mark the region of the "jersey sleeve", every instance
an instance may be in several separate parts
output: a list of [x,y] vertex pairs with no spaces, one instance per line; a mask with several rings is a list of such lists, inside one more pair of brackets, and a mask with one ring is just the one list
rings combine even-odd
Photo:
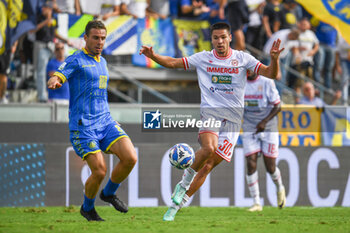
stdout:
[[78,66],[78,62],[76,58],[73,56],[71,56],[67,58],[61,65],[54,74],[55,75],[59,77],[62,81],[62,83],[63,83],[72,76],[72,75],[75,71],[76,67]]
[[270,79],[266,79],[266,81],[267,89],[266,87],[267,93],[267,98],[269,103],[275,105],[279,103],[280,103],[280,97],[274,81]]
[[256,58],[249,54],[245,53],[244,52],[244,57],[245,65],[246,69],[248,69],[253,72],[257,74],[258,74],[260,68],[262,64],[261,62],[256,59]]
[[184,69],[187,70],[195,68],[201,64],[201,59],[203,56],[203,52],[199,52],[194,54],[189,57],[184,57],[182,58],[184,66]]

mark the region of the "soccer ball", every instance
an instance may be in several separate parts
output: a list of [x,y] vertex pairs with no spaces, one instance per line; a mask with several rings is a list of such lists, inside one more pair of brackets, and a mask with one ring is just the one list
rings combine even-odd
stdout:
[[185,169],[191,166],[193,163],[195,159],[195,154],[193,149],[192,148],[192,147],[185,143],[178,143],[171,148],[169,154],[169,160],[172,166],[173,166],[179,169]]

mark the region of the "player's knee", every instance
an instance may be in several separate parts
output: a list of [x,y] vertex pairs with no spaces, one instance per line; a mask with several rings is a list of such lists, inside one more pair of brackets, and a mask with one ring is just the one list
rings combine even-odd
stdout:
[[205,159],[209,159],[214,153],[215,155],[215,152],[217,148],[213,145],[205,145],[207,146],[203,147],[203,149],[205,153],[204,152]]
[[123,164],[128,167],[134,167],[134,165],[135,165],[137,161],[137,157],[136,152],[134,153],[130,153],[129,156],[125,157],[123,160]]
[[130,157],[128,163],[129,165],[133,167],[136,163],[137,162],[137,158],[136,154],[131,156]]
[[97,179],[102,181],[106,175],[107,171],[107,170],[104,166],[104,168],[102,167],[96,170],[92,173]]

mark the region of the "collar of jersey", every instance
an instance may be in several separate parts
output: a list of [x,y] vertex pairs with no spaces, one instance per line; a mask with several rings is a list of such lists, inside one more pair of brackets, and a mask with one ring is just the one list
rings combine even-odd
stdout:
[[93,58],[98,62],[100,62],[100,57],[98,56],[94,56],[88,53],[88,51],[84,48],[82,49],[85,54]]
[[232,50],[230,47],[228,55],[224,57],[219,56],[214,48],[213,52],[214,56],[218,59],[221,60],[225,60],[229,58],[229,56],[230,58],[232,54]]

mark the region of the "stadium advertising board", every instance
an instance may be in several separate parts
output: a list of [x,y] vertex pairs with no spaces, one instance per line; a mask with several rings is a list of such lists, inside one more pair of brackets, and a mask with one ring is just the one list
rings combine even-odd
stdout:
[[[277,161],[282,174],[287,193],[287,206],[296,206],[309,205],[317,207],[324,206],[350,206],[350,176],[348,164],[350,164],[350,156],[347,156],[347,148],[305,147],[285,147],[280,149],[280,155]],[[170,205],[170,198],[173,187],[182,175],[182,171],[174,168],[169,163],[167,151],[173,144],[159,143],[136,144],[139,160],[131,174],[118,190],[119,196],[131,206],[157,206]],[[46,170],[45,205],[80,205],[82,201],[83,185],[89,174],[89,170],[84,162],[77,156],[69,145],[56,145],[45,145]],[[207,180],[191,201],[191,205],[210,206],[250,206],[252,203],[245,180],[245,161],[242,148],[237,148],[231,163],[222,163],[213,173],[209,175]],[[261,157],[258,162],[259,182],[263,205],[276,205],[276,192],[274,184],[266,173]],[[119,160],[113,155],[105,155],[108,170],[106,174],[110,174],[111,169]],[[191,144],[196,150],[199,145]],[[98,205],[103,204],[100,200],[96,200]],[[107,182],[107,177],[103,182]]]
[[[0,143],[0,206],[35,206],[80,205],[83,198],[83,185],[90,172],[85,163],[79,158],[72,149],[68,139],[69,132],[66,124],[25,124],[7,123],[1,125],[0,141],[9,143]],[[350,158],[347,147],[314,147],[295,146],[291,147],[281,147],[278,162],[283,178],[287,193],[287,206],[350,206],[350,177],[349,170]],[[195,150],[200,146],[196,143],[197,132],[144,132],[141,125],[125,124],[123,126],[133,140],[138,152],[139,160],[131,174],[118,190],[119,196],[131,206],[156,206],[169,205],[170,197],[173,188],[181,176],[183,172],[170,166],[167,150],[176,143],[183,142],[189,143]],[[231,163],[223,162],[210,176],[199,192],[193,197],[191,205],[210,206],[250,206],[252,202],[245,181],[245,161],[242,148],[237,147]],[[258,163],[259,181],[262,200],[265,205],[275,205],[275,186],[267,175],[261,157]],[[104,155],[109,173],[118,161],[117,157],[112,155]],[[103,205],[101,201],[97,199],[97,205]],[[108,180],[106,176],[104,183]]]
[[314,106],[288,105],[283,105],[281,111],[278,115],[278,119],[280,136],[280,144],[283,146],[317,146],[321,145],[321,119],[322,109],[315,108]]

